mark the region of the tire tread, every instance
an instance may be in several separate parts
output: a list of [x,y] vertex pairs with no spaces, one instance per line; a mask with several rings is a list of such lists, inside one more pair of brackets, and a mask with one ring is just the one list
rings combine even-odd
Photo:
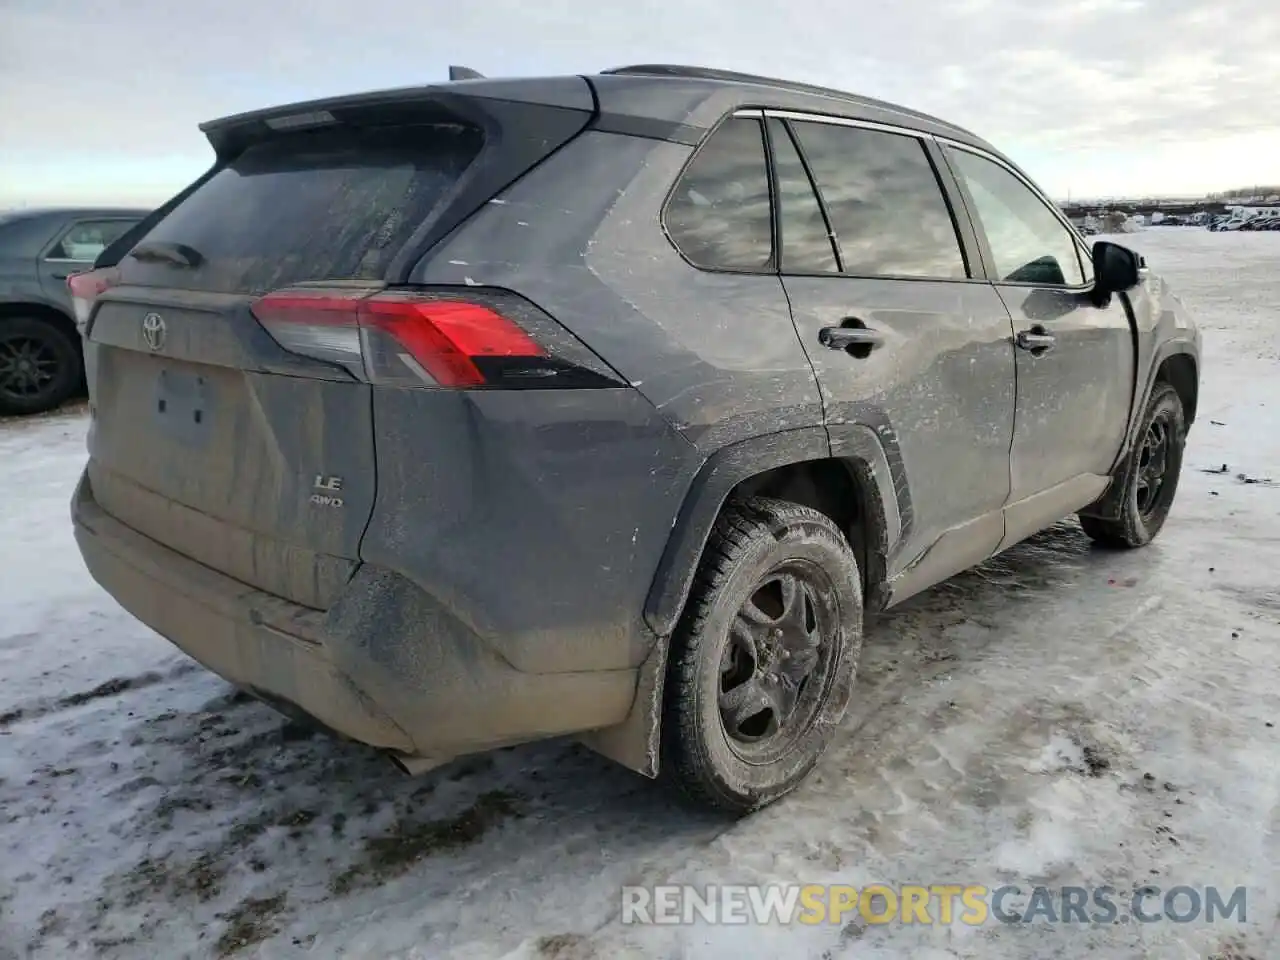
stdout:
[[702,654],[699,640],[705,634],[715,598],[756,539],[766,533],[779,541],[790,528],[803,527],[808,534],[830,539],[834,547],[847,555],[855,579],[857,574],[856,561],[844,535],[829,517],[811,508],[796,503],[769,498],[757,497],[728,503],[715,523],[694,578],[686,606],[673,637],[669,654],[662,731],[663,778],[692,803],[742,815],[768,802],[744,803],[738,795],[726,791],[706,775],[705,749],[696,725],[697,680]]

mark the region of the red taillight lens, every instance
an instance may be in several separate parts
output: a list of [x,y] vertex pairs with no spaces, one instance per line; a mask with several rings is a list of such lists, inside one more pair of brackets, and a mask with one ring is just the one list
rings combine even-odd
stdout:
[[119,283],[119,274],[115,268],[104,268],[68,276],[67,283],[73,302],[77,327],[80,332],[84,333],[95,302],[106,291]]
[[252,311],[277,341],[289,351],[342,365],[355,375],[374,382],[461,388],[484,386],[491,380],[482,367],[487,359],[547,359],[547,352],[519,326],[482,300],[482,294],[466,298],[438,293],[293,288],[266,295],[253,305]]

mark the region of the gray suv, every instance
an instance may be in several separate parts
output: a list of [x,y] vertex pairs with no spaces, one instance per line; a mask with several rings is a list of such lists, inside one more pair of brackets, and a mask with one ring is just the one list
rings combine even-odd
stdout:
[[1178,302],[1135,254],[1111,242],[1087,246],[1055,206],[995,148],[945,120],[836,91],[691,67],[640,66],[583,76],[457,82],[277,107],[204,124],[217,160],[205,175],[151,216],[94,275],[86,354],[92,413],[88,466],[73,499],[76,538],[92,575],[129,610],[206,666],[283,710],[385,751],[411,772],[499,745],[569,734],[642,774],[668,776],[696,799],[739,814],[785,795],[817,764],[849,701],[867,612],[888,608],[1073,513],[1099,543],[1138,548],[1158,533],[1171,506],[1198,391],[1199,335]]
[[112,208],[48,208],[23,210],[0,214],[0,415],[39,413],[56,407],[83,388],[82,356],[67,279],[76,273],[90,270],[99,254],[146,215],[144,210]]

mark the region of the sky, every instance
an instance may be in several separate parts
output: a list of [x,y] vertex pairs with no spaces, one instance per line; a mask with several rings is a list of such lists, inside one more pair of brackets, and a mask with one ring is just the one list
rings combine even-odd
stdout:
[[627,63],[683,63],[734,69],[837,87],[921,109],[967,127],[1002,148],[1056,198],[1194,194],[1280,180],[1280,5],[1272,0],[896,0],[886,3],[821,0],[451,0],[220,0],[210,3],[133,0],[111,5],[86,0],[0,0],[0,208],[49,203],[160,203],[204,170],[213,157],[196,124],[221,115],[308,98],[443,80],[449,64],[464,64],[491,76],[590,72]]

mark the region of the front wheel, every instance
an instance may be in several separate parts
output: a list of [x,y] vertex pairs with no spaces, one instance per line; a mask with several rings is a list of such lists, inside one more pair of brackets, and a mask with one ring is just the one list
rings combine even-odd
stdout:
[[1153,390],[1138,435],[1139,439],[1119,470],[1114,481],[1123,485],[1118,518],[1106,520],[1083,515],[1079,517],[1083,529],[1094,541],[1106,546],[1127,549],[1143,546],[1151,541],[1163,527],[1174,500],[1182,463],[1186,432],[1183,406],[1175,389],[1167,383],[1158,383]]
[[662,769],[686,795],[701,803],[739,816],[763,806],[794,789],[817,763],[848,705],[862,637],[862,598],[858,565],[846,537],[832,520],[816,510],[784,501],[755,498],[726,507],[709,539],[685,613],[672,640],[667,676]]

